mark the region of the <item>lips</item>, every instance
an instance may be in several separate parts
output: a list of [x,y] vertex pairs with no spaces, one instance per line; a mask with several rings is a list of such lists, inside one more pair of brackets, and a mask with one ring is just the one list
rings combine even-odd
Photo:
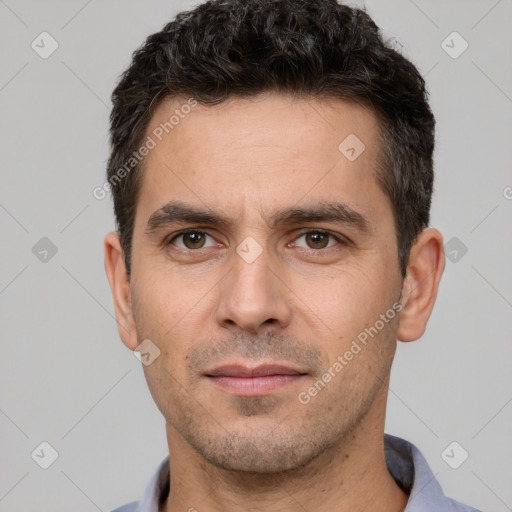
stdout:
[[216,377],[221,376],[230,377],[249,378],[262,377],[274,375],[301,375],[305,374],[292,368],[280,365],[262,365],[252,368],[239,365],[226,365],[215,369],[207,373],[207,376]]
[[297,369],[281,365],[272,365],[262,365],[251,368],[240,365],[225,365],[214,369],[205,373],[206,377],[217,386],[226,391],[239,396],[261,396],[268,395],[284,387],[304,378],[307,374]]

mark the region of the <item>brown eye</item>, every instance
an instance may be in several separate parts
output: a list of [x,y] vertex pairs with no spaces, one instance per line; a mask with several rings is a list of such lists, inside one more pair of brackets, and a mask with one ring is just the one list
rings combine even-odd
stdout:
[[[201,249],[209,246],[205,246],[206,238],[210,236],[206,233],[202,231],[194,230],[179,233],[168,242],[182,249],[188,249],[192,250],[196,249]],[[181,240],[183,244],[173,243],[177,240]],[[210,246],[215,245],[213,242]]]
[[[313,230],[301,234],[297,239],[305,238],[306,246],[295,243],[295,245],[306,248],[316,250],[329,248],[336,244],[336,242],[342,242],[332,234],[324,231]],[[329,244],[330,240],[334,243]]]

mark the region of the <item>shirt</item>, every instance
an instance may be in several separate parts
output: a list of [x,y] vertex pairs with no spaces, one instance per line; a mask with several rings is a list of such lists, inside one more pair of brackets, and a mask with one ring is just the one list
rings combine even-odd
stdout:
[[[404,512],[482,512],[476,509],[449,498],[445,496],[439,483],[435,478],[427,462],[417,447],[405,440],[388,434],[384,434],[385,459],[389,472],[400,487],[410,496]],[[169,492],[170,477],[169,455],[160,464],[157,470],[151,478],[147,486],[142,500],[129,503],[114,510],[111,512],[158,512],[159,500],[164,501]]]

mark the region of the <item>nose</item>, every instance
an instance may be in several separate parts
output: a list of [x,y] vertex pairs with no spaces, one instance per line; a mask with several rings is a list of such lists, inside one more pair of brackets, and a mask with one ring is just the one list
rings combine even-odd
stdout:
[[265,330],[280,331],[289,325],[291,317],[290,292],[279,272],[279,263],[266,248],[262,252],[254,261],[247,261],[237,253],[234,253],[232,267],[219,284],[218,291],[219,295],[216,315],[218,324],[232,331],[242,330],[256,335]]

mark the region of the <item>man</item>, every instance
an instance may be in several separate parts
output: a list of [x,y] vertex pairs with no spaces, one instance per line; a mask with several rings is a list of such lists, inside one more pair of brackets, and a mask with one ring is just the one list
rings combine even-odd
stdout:
[[390,370],[398,341],[414,341],[422,335],[432,310],[445,263],[441,233],[428,227],[433,178],[434,119],[428,104],[424,81],[411,63],[383,43],[377,27],[366,13],[328,0],[222,0],[209,2],[181,14],[138,49],[114,92],[111,125],[112,152],[108,165],[108,183],[112,190],[118,231],[105,237],[105,265],[114,300],[120,335],[126,347],[139,352],[150,391],[165,419],[169,452],[150,481],[142,501],[119,508],[117,512],[236,511],[475,511],[445,496],[420,452],[409,442],[383,433]]

